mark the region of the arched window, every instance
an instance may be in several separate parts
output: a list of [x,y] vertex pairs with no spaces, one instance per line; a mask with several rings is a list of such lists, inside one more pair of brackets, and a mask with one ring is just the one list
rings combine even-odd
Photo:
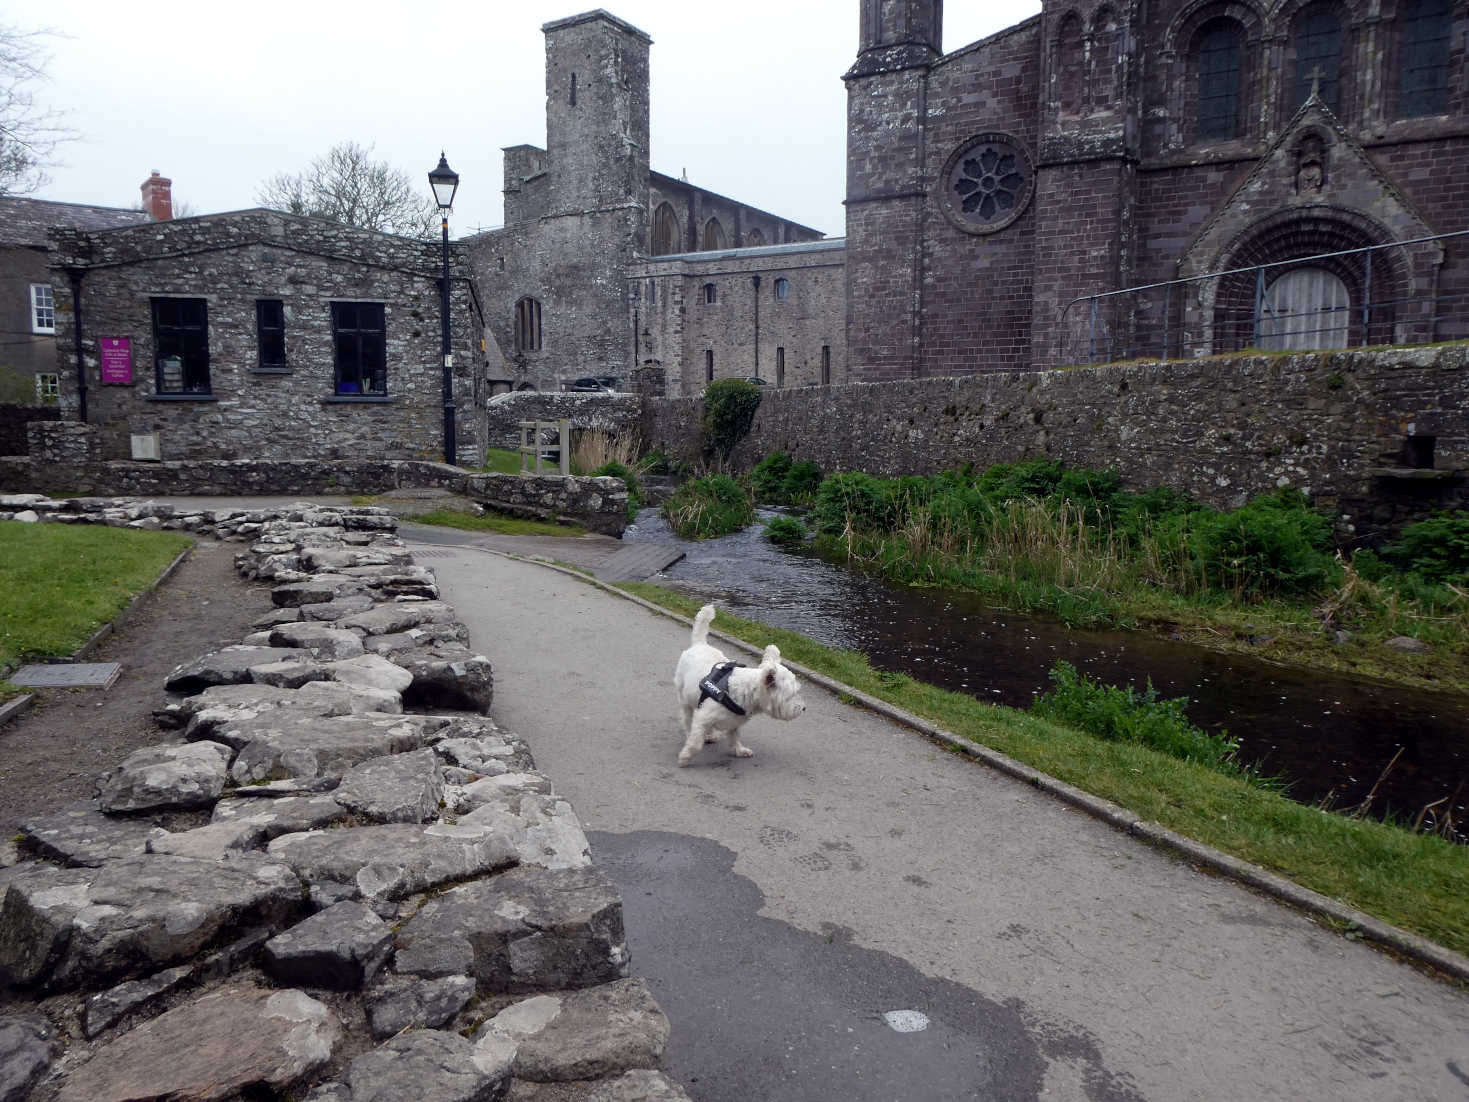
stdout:
[[1235,138],[1239,131],[1239,97],[1241,70],[1242,37],[1239,25],[1231,20],[1217,19],[1205,24],[1196,40],[1195,54],[1197,71],[1197,136],[1203,140]]
[[789,295],[789,283],[786,278],[782,277],[776,279],[774,285],[774,294],[776,299],[783,301],[787,299]]
[[1058,109],[1064,114],[1076,114],[1081,111],[1085,76],[1085,66],[1081,19],[1074,13],[1070,13],[1062,20],[1058,33],[1055,58],[1054,87]]
[[1121,61],[1120,54],[1121,37],[1115,14],[1111,9],[1104,8],[1098,14],[1094,23],[1094,42],[1092,68],[1091,105],[1094,111],[1106,111],[1118,106],[1117,101],[1120,82]]
[[1304,267],[1287,271],[1267,288],[1261,307],[1257,343],[1262,349],[1278,351],[1347,348],[1350,317],[1350,295],[1346,284],[1336,275],[1324,268]]
[[704,225],[701,248],[706,251],[721,250],[728,248],[726,233],[717,218],[710,218]]
[[653,215],[651,236],[650,255],[654,256],[674,254],[680,251],[680,242],[681,236],[679,220],[672,206],[665,201],[657,207]]
[[1402,25],[1402,71],[1398,114],[1403,118],[1446,113],[1448,109],[1448,87],[1452,18],[1452,0],[1417,0],[1405,6]]
[[758,247],[764,245],[764,236],[760,229],[754,228],[745,235],[747,247]]
[[514,347],[517,352],[539,351],[542,347],[542,307],[539,301],[530,297],[523,297],[515,304],[514,329]]
[[1315,86],[1322,101],[1334,112],[1339,111],[1339,92],[1341,49],[1341,23],[1336,13],[1326,6],[1315,6],[1304,11],[1296,22],[1295,39],[1296,51],[1293,109],[1303,104]]

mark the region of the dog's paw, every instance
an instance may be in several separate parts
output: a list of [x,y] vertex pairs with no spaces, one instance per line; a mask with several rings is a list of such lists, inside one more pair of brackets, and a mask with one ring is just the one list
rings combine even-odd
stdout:
[[754,755],[754,751],[749,747],[741,745],[734,750],[734,756],[743,758],[747,758]]
[[688,765],[693,758],[693,754],[687,751],[681,751],[678,756],[678,765],[681,767]]

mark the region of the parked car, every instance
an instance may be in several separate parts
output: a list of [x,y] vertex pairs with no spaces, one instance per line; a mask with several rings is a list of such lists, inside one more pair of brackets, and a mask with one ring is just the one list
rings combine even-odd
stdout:
[[749,377],[744,377],[744,381],[761,386],[766,386],[770,385],[767,379],[756,376]]
[[620,379],[612,376],[578,377],[567,389],[572,392],[591,393],[616,393]]

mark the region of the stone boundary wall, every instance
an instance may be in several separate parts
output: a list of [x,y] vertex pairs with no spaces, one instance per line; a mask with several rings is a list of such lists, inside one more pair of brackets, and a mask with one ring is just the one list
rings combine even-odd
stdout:
[[245,576],[270,584],[273,608],[243,641],[175,668],[164,683],[170,697],[157,720],[177,737],[137,751],[99,779],[97,798],[31,817],[21,825],[21,859],[0,870],[0,983],[8,1003],[0,1021],[0,1096],[20,1102],[93,1102],[101,1098],[307,1097],[324,1102],[393,1098],[530,1098],[575,1088],[576,1097],[678,1102],[688,1096],[659,1071],[670,1027],[643,980],[632,978],[618,891],[594,863],[575,811],[535,769],[529,746],[489,718],[494,683],[489,661],[465,646],[469,633],[394,532],[396,521],[379,508],[300,505],[272,511],[175,512],[167,506],[123,501],[65,502],[0,499],[0,508],[136,527],[187,527],[248,543],[235,562]]
[[34,406],[0,405],[0,455],[22,455],[29,454],[28,424],[35,422],[54,422],[60,420],[61,412],[58,405]]
[[620,536],[627,523],[627,492],[621,479],[520,475],[481,475],[439,463],[417,461],[245,460],[205,460],[151,463],[126,461],[85,462],[87,440],[95,444],[95,431],[66,422],[38,427],[55,446],[42,457],[0,457],[0,490],[23,494],[72,494],[141,497],[204,495],[226,496],[380,494],[403,488],[439,488],[469,496],[490,508],[516,515],[573,523],[602,534]]
[[[1135,363],[1035,372],[978,375],[763,392],[751,434],[733,455],[734,466],[744,469],[774,450],[817,462],[825,472],[859,470],[878,475],[927,474],[971,463],[977,468],[1035,458],[1059,459],[1072,466],[1116,469],[1128,487],[1173,486],[1217,507],[1236,507],[1252,497],[1285,485],[1301,489],[1341,516],[1344,539],[1364,543],[1444,507],[1466,504],[1463,471],[1469,467],[1469,345]],[[642,433],[645,445],[694,462],[700,460],[699,398],[645,399]],[[1434,470],[1412,470],[1406,461],[1410,439],[1432,438]]]
[[563,393],[559,392],[521,391],[498,396],[488,405],[487,446],[513,449],[518,448],[520,440],[519,422],[571,420],[573,429],[591,429],[618,436],[637,429],[640,420],[642,399],[634,394]]

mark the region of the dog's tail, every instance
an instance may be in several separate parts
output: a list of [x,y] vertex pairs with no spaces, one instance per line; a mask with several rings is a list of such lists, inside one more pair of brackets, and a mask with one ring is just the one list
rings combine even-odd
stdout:
[[691,642],[695,645],[702,645],[706,643],[709,626],[715,615],[715,607],[711,604],[707,604],[700,609],[695,619],[691,636]]

